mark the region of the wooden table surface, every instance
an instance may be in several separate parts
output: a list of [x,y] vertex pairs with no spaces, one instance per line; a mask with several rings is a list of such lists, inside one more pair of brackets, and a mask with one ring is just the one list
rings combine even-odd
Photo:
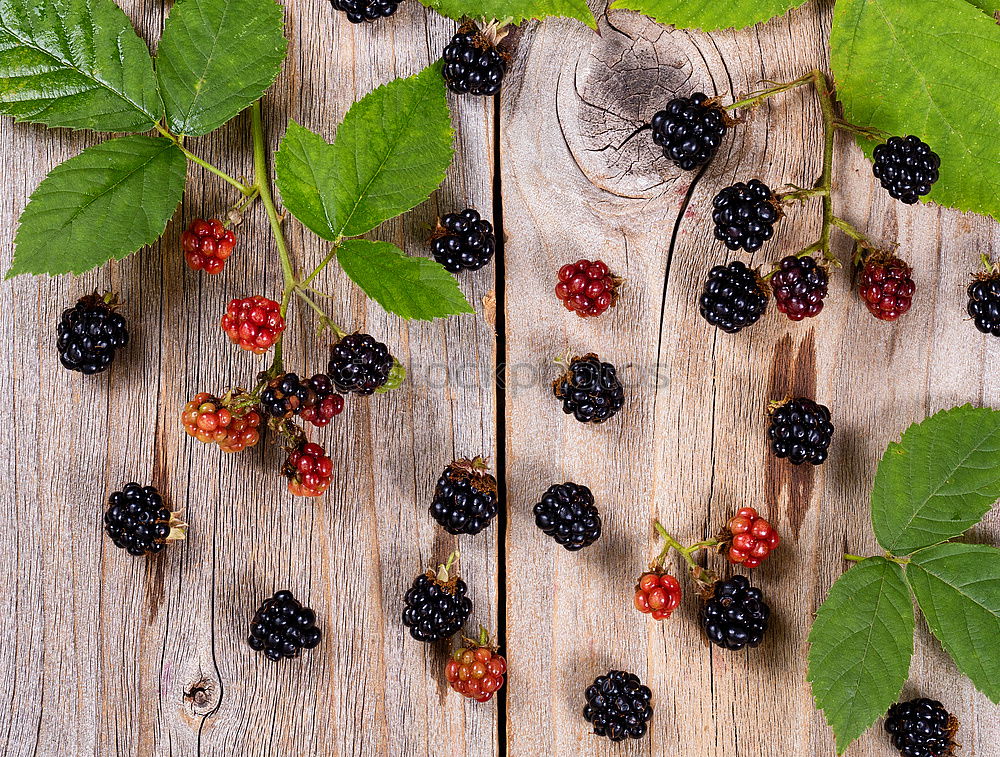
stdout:
[[[599,35],[570,20],[527,24],[509,37],[514,60],[500,100],[450,97],[459,148],[447,181],[430,201],[376,234],[422,255],[435,215],[471,204],[493,218],[507,238],[497,265],[460,279],[478,314],[425,324],[388,317],[332,267],[320,282],[339,321],[384,339],[411,371],[403,389],[349,405],[319,437],[338,459],[329,496],[310,503],[287,494],[273,448],[228,457],[184,435],[179,408],[195,393],[249,380],[265,360],[230,347],[216,322],[230,297],[278,293],[281,273],[261,208],[241,228],[244,241],[223,274],[213,279],[187,270],[178,247],[184,221],[221,211],[231,198],[219,181],[193,169],[184,205],[159,245],[78,279],[19,278],[1,287],[6,441],[3,459],[1,665],[7,700],[0,721],[3,755],[450,756],[694,755],[710,757],[833,755],[833,740],[805,684],[806,635],[814,611],[844,566],[842,552],[876,553],[866,505],[878,456],[905,426],[936,410],[966,402],[1000,407],[1000,341],[980,335],[964,317],[964,287],[981,253],[1000,254],[1000,230],[994,221],[930,206],[904,207],[876,188],[859,149],[839,138],[835,207],[881,242],[896,241],[917,272],[919,299],[896,326],[872,320],[850,291],[850,274],[836,272],[822,317],[796,325],[774,314],[736,337],[713,330],[696,314],[696,294],[709,267],[731,257],[712,238],[708,208],[717,189],[740,179],[807,185],[819,174],[820,113],[806,90],[775,98],[736,130],[703,175],[679,174],[636,128],[673,95],[699,90],[731,97],[825,64],[830,3],[813,2],[765,26],[710,35],[667,29],[628,12],[599,13]],[[286,0],[289,59],[265,106],[266,130],[275,146],[289,117],[330,137],[352,101],[393,77],[413,74],[437,57],[456,25],[409,0],[390,21],[355,28],[325,0]],[[725,653],[702,640],[691,595],[669,622],[655,623],[631,609],[631,585],[655,552],[653,517],[686,542],[712,534],[735,507],[760,507],[786,537],[781,549],[754,574],[773,607],[774,621],[763,646],[748,653]],[[503,632],[510,669],[505,695],[487,705],[466,704],[443,680],[446,646],[416,644],[400,623],[401,596],[416,574],[457,548],[475,607],[471,621]],[[88,379],[58,366],[53,328],[66,304],[93,288],[113,288],[125,300],[134,340],[108,373]],[[132,559],[102,535],[101,512],[108,493],[133,479],[158,486],[191,522],[189,541],[153,559]],[[490,455],[502,477],[507,512],[476,537],[448,537],[426,513],[437,474],[454,456]],[[907,695],[938,696],[962,720],[963,757],[1000,756],[998,711],[961,676],[920,621]],[[47,170],[102,137],[0,122],[5,181],[2,222],[6,268],[16,217]],[[606,426],[584,427],[563,414],[550,393],[554,356],[592,351],[615,363],[629,380],[626,409]],[[765,404],[789,393],[809,394],[832,408],[837,430],[831,457],[821,469],[795,468],[770,456],[764,443]],[[618,746],[592,735],[581,715],[584,686],[611,667],[636,671],[655,694],[650,737]],[[294,662],[274,666],[245,646],[247,623],[260,600],[287,587],[317,611],[325,634],[323,645]],[[530,508],[550,484],[570,480],[591,486],[602,511],[605,533],[592,548],[569,554],[535,528]],[[581,257],[600,257],[628,281],[620,305],[601,319],[583,322],[560,308],[551,291],[556,268]],[[236,176],[252,171],[247,116],[196,143],[198,152]],[[752,264],[766,263],[813,240],[819,225],[818,207],[794,208]],[[289,366],[309,374],[323,368],[326,348],[302,312],[286,337]],[[121,3],[147,41],[158,39],[167,3],[129,0]],[[289,239],[298,261],[315,261],[324,251],[319,239],[290,220]],[[850,748],[849,757],[895,754],[875,729]],[[997,543],[1000,519],[995,511],[975,531],[975,541]],[[495,290],[498,300],[495,332],[482,299]],[[850,246],[838,234],[834,250],[846,260]],[[498,366],[506,366],[504,387],[493,383]]]

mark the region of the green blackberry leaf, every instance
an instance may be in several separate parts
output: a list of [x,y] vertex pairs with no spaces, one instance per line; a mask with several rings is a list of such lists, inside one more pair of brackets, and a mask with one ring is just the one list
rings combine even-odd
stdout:
[[78,274],[114,259],[120,259],[159,238],[181,200],[186,178],[186,159],[176,145],[168,139],[143,136],[129,136],[110,140],[87,149],[53,169],[32,194],[20,218],[13,262],[5,277],[21,274]]
[[578,20],[596,30],[597,26],[594,16],[585,0],[419,0],[426,6],[449,18],[460,22],[467,18],[485,21],[496,19],[503,19],[509,23],[516,25],[528,19],[540,19],[548,17],[564,17]]
[[725,3],[718,0],[614,0],[610,9],[624,9],[638,11],[660,23],[682,28],[710,31],[726,28],[744,28],[784,14],[792,8],[802,5],[807,0],[731,0]]
[[442,182],[453,155],[451,121],[439,62],[412,77],[397,79],[374,90],[350,107],[332,143],[291,121],[275,160],[276,179],[285,208],[320,237],[333,241],[343,236],[357,236],[423,202]]
[[[965,0],[837,0],[831,36],[832,66],[847,121],[860,125],[874,127],[898,136],[916,135],[941,157],[940,178],[926,199],[964,210],[970,210],[1000,218],[1000,163],[996,159],[996,146],[1000,141],[1000,99],[996,95],[996,83],[1000,78],[1000,27],[993,18]],[[873,145],[864,139],[858,141],[869,156]]]
[[903,555],[957,536],[978,522],[1000,496],[1000,411],[966,405],[937,413],[905,430],[900,441],[889,444],[878,466],[871,498],[871,515],[876,538],[881,546],[893,554]]
[[169,129],[178,135],[204,135],[221,126],[262,96],[278,75],[287,47],[283,32],[283,10],[274,0],[178,0],[166,21],[157,54],[156,67]]
[[473,308],[459,288],[456,279],[433,259],[407,256],[397,247],[387,242],[362,240],[345,240],[338,249],[337,256],[344,271],[369,297],[377,302],[388,312],[406,319],[429,320],[456,314],[473,313]]
[[986,12],[992,14],[1000,12],[1000,0],[968,0],[966,1]]
[[0,0],[0,111],[18,120],[44,124],[49,126],[110,132],[147,131],[160,119],[162,108],[148,48],[135,32],[128,17],[112,0]]
[[1000,550],[990,546],[955,543],[947,543],[916,552],[906,567],[906,577],[931,630],[954,660],[958,668],[994,703],[1000,704],[1000,646],[996,643],[1000,636]]
[[863,560],[843,574],[832,586],[826,599],[819,609],[810,632],[807,680],[811,683],[813,696],[835,734],[838,755],[880,717],[897,698],[906,681],[913,651],[914,617],[911,598],[900,566],[884,558],[874,557]]

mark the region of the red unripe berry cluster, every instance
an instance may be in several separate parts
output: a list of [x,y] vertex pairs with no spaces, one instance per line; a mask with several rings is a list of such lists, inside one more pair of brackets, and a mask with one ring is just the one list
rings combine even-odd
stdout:
[[219,219],[206,220],[199,218],[192,221],[187,230],[182,233],[181,241],[187,265],[194,270],[202,270],[210,274],[216,274],[222,271],[226,261],[232,253],[236,243],[236,238],[233,231],[225,228]]
[[617,302],[617,288],[620,281],[610,273],[605,263],[601,261],[580,260],[575,263],[563,266],[559,271],[555,292],[566,308],[581,317],[597,317]]
[[342,395],[336,394],[332,394],[316,404],[303,409],[300,414],[301,418],[309,422],[317,427],[323,427],[329,424],[333,417],[340,414],[344,407],[344,399]]
[[452,688],[466,697],[481,702],[486,702],[503,686],[506,669],[506,659],[487,647],[476,647],[474,648],[461,648],[455,651],[446,665],[445,675]]
[[249,408],[235,413],[222,405],[221,401],[208,393],[202,391],[186,404],[182,413],[182,422],[187,433],[205,443],[216,443],[224,452],[237,452],[257,444],[260,438],[258,429],[262,419],[255,409]]
[[327,456],[323,447],[314,443],[305,443],[297,449],[291,452],[283,468],[283,472],[289,479],[288,488],[295,496],[317,497],[322,495],[331,484],[333,465],[331,458]]
[[729,520],[727,527],[732,536],[732,540],[726,556],[732,564],[741,564],[748,568],[757,567],[780,543],[780,537],[769,522],[759,516],[754,508],[746,507],[740,509],[734,517]]
[[636,587],[634,598],[635,607],[641,612],[649,614],[656,620],[661,620],[669,618],[672,612],[679,606],[682,596],[682,591],[679,581],[671,575],[656,571],[652,571],[642,574]]
[[858,280],[858,292],[872,315],[881,320],[894,321],[910,309],[915,289],[915,284],[911,277],[911,269],[905,262],[892,254],[874,256],[866,262]]
[[261,354],[271,348],[286,326],[285,319],[281,316],[279,303],[259,295],[241,299],[233,299],[221,319],[221,326],[231,341],[246,350]]

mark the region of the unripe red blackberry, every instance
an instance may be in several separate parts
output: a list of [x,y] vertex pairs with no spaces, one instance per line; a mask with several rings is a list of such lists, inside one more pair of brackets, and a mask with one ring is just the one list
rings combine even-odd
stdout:
[[928,194],[932,185],[939,179],[940,158],[928,145],[915,136],[911,135],[906,137],[893,136],[884,144],[877,145],[873,152],[873,173],[892,197],[906,204],[915,204],[920,196]]
[[123,490],[112,493],[108,500],[109,506],[104,516],[105,530],[115,545],[136,556],[160,552],[170,541],[184,540],[187,526],[180,518],[178,512],[171,512],[165,505],[156,488],[152,486],[142,486],[134,481],[124,485]]
[[289,491],[295,496],[316,497],[321,496],[328,488],[332,480],[333,464],[331,458],[327,456],[323,447],[314,443],[304,443],[290,453],[282,469],[282,473],[289,479],[288,486]]
[[553,383],[554,395],[562,401],[563,411],[567,414],[571,414],[581,423],[602,423],[620,411],[624,403],[624,390],[613,364],[600,361],[597,355],[591,353],[571,360],[568,370]]
[[182,233],[181,241],[187,265],[194,270],[202,270],[210,274],[217,274],[222,271],[236,244],[235,231],[226,228],[219,219],[206,220],[199,218],[192,221],[186,231]]
[[682,590],[678,579],[671,575],[665,573],[659,568],[642,574],[636,586],[634,596],[634,605],[640,612],[651,615],[654,620],[663,620],[669,618],[672,613],[680,604],[682,597]]
[[490,644],[488,632],[482,627],[479,640],[465,639],[464,645],[455,650],[445,667],[445,676],[451,687],[466,697],[481,702],[488,702],[503,685],[507,667],[505,658],[497,653],[495,647]]
[[814,317],[821,312],[828,292],[828,274],[826,268],[820,264],[811,256],[798,257],[793,255],[786,257],[779,262],[777,270],[771,277],[770,282],[778,310],[783,313],[792,321],[799,321],[808,317]]
[[605,263],[600,260],[591,261],[582,259],[575,263],[563,266],[558,273],[558,282],[555,287],[555,293],[567,309],[581,317],[597,317],[618,303],[618,288],[623,281],[611,273]]
[[109,293],[102,297],[95,293],[79,299],[74,307],[64,310],[57,328],[57,348],[61,364],[68,369],[90,375],[102,372],[111,365],[117,350],[128,344],[129,334],[125,318],[115,311],[118,306],[115,296]]
[[747,568],[756,568],[780,543],[780,537],[771,524],[760,516],[753,507],[739,508],[736,515],[728,521],[726,528],[728,533],[725,540],[728,545],[726,555],[730,563],[742,565]]
[[242,299],[233,299],[221,319],[221,325],[231,342],[246,350],[261,354],[269,350],[286,327],[286,321],[280,313],[280,306],[278,302],[258,295]]
[[281,590],[265,601],[256,612],[250,624],[250,632],[247,642],[251,648],[262,653],[269,661],[276,662],[284,658],[294,658],[299,656],[302,649],[311,649],[317,646],[322,638],[322,631],[317,627],[315,613],[295,599],[289,590]]
[[909,310],[916,287],[911,275],[911,269],[906,263],[892,253],[886,252],[878,252],[865,260],[858,282],[858,292],[870,313],[879,320],[894,321]]
[[672,161],[679,168],[688,171],[698,168],[711,160],[721,143],[730,121],[722,108],[703,93],[697,92],[688,97],[680,97],[670,100],[664,109],[653,116],[651,123],[653,142],[663,149],[664,156]]
[[254,405],[242,401],[247,396],[238,390],[228,393],[225,400],[221,400],[206,392],[201,392],[185,405],[182,414],[182,422],[187,433],[204,443],[216,443],[224,452],[237,452],[257,444],[260,438],[259,429],[261,418]]

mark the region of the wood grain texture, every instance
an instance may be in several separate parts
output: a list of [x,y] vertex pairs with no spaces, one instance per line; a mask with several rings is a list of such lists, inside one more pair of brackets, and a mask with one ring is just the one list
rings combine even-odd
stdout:
[[[731,98],[755,90],[763,79],[790,80],[825,61],[831,3],[812,3],[763,27],[709,35],[666,29],[623,11],[602,16],[599,37],[574,24],[552,21],[530,27],[518,38],[514,80],[504,88],[501,115],[501,163],[506,250],[508,324],[507,458],[509,497],[507,616],[509,660],[507,745],[509,755],[699,754],[720,757],[834,754],[832,735],[813,706],[805,677],[808,627],[831,582],[845,569],[842,552],[876,553],[866,506],[876,463],[888,440],[930,412],[964,402],[997,405],[998,345],[981,337],[964,318],[964,288],[980,252],[997,253],[1000,235],[994,222],[932,207],[903,208],[873,186],[869,166],[854,146],[838,138],[836,209],[884,244],[896,241],[917,272],[919,300],[897,326],[874,321],[851,292],[849,272],[836,272],[827,307],[816,320],[794,325],[773,311],[756,327],[733,337],[710,328],[697,314],[697,296],[710,266],[732,259],[712,238],[710,200],[722,186],[756,177],[774,187],[811,184],[820,172],[821,120],[817,102],[806,89],[775,98],[729,136],[718,156],[702,174],[681,174],[657,152],[646,133],[635,133],[671,96],[701,90]],[[671,620],[657,624],[631,609],[631,587],[657,549],[650,524],[654,516],[685,543],[713,535],[730,512],[745,504],[757,506],[775,523],[787,541],[753,576],[772,605],[774,621],[764,645],[746,654],[724,653],[702,641],[692,590]],[[961,720],[963,754],[999,755],[997,710],[960,675],[921,623],[908,694],[943,697]],[[616,364],[627,379],[627,409],[602,427],[584,427],[562,413],[550,390],[553,356],[592,351]],[[610,667],[635,671],[654,691],[655,714],[649,739],[615,746],[591,734],[581,715],[584,687]],[[815,397],[832,408],[837,429],[831,459],[819,469],[795,468],[771,457],[764,442],[766,403],[795,392]],[[604,517],[604,535],[582,553],[567,553],[541,535],[532,523],[531,507],[549,484],[569,480],[592,487]],[[569,261],[599,256],[627,281],[620,305],[607,316],[586,323],[564,312],[550,292],[555,269]],[[812,242],[819,231],[818,206],[790,209],[774,240],[750,258],[763,266]],[[848,749],[851,757],[886,755],[891,748],[875,730]],[[996,513],[975,530],[977,539],[997,543]],[[834,250],[846,261],[850,245],[838,235]],[[675,555],[669,564],[680,573],[684,563]]]
[[[442,678],[446,645],[426,646],[411,640],[400,621],[401,597],[414,577],[458,547],[475,608],[471,622],[497,627],[496,532],[458,539],[443,534],[426,512],[437,476],[454,456],[495,454],[495,334],[481,314],[425,324],[387,316],[332,266],[317,283],[335,320],[385,341],[411,372],[404,389],[367,399],[349,399],[346,411],[324,430],[312,432],[339,460],[329,495],[313,503],[291,497],[277,472],[282,458],[273,448],[228,457],[185,436],[178,420],[181,407],[195,392],[251,383],[266,361],[230,346],[217,323],[230,297],[280,293],[281,272],[264,213],[258,205],[239,228],[239,249],[218,278],[189,272],[180,254],[179,235],[192,216],[221,214],[235,199],[219,180],[192,166],[186,198],[160,245],[82,278],[18,278],[0,288],[5,332],[3,386],[18,403],[8,403],[2,563],[7,578],[2,624],[9,640],[0,656],[8,701],[0,720],[3,755],[401,755],[496,755],[498,748],[496,705],[466,708]],[[265,130],[274,149],[290,117],[331,139],[348,106],[379,84],[417,72],[437,57],[456,25],[407,2],[391,23],[355,28],[326,1],[285,2],[290,51],[282,77],[265,101]],[[492,211],[493,102],[453,100],[457,157],[442,189],[402,221],[386,224],[371,234],[423,255],[435,215],[470,206]],[[60,368],[54,351],[54,328],[63,307],[94,287],[115,289],[126,303],[133,341],[107,374],[88,379]],[[189,541],[153,559],[131,559],[104,537],[100,519],[108,493],[132,479],[156,484],[191,523]],[[103,137],[17,125],[4,118],[0,130],[8,187],[2,209],[4,267],[10,262],[14,223],[33,188],[51,167]],[[291,664],[272,665],[245,646],[249,620],[260,601],[279,588],[288,588],[318,612],[324,643]],[[237,177],[253,170],[247,115],[208,137],[189,142],[190,149]],[[328,337],[317,338],[312,313],[299,309],[286,335],[286,366],[308,375],[326,368]],[[134,0],[122,4],[147,40],[157,40],[164,15],[162,3]],[[305,268],[326,254],[322,242],[291,219],[285,223],[293,254]],[[476,306],[493,286],[491,268],[461,282]]]

